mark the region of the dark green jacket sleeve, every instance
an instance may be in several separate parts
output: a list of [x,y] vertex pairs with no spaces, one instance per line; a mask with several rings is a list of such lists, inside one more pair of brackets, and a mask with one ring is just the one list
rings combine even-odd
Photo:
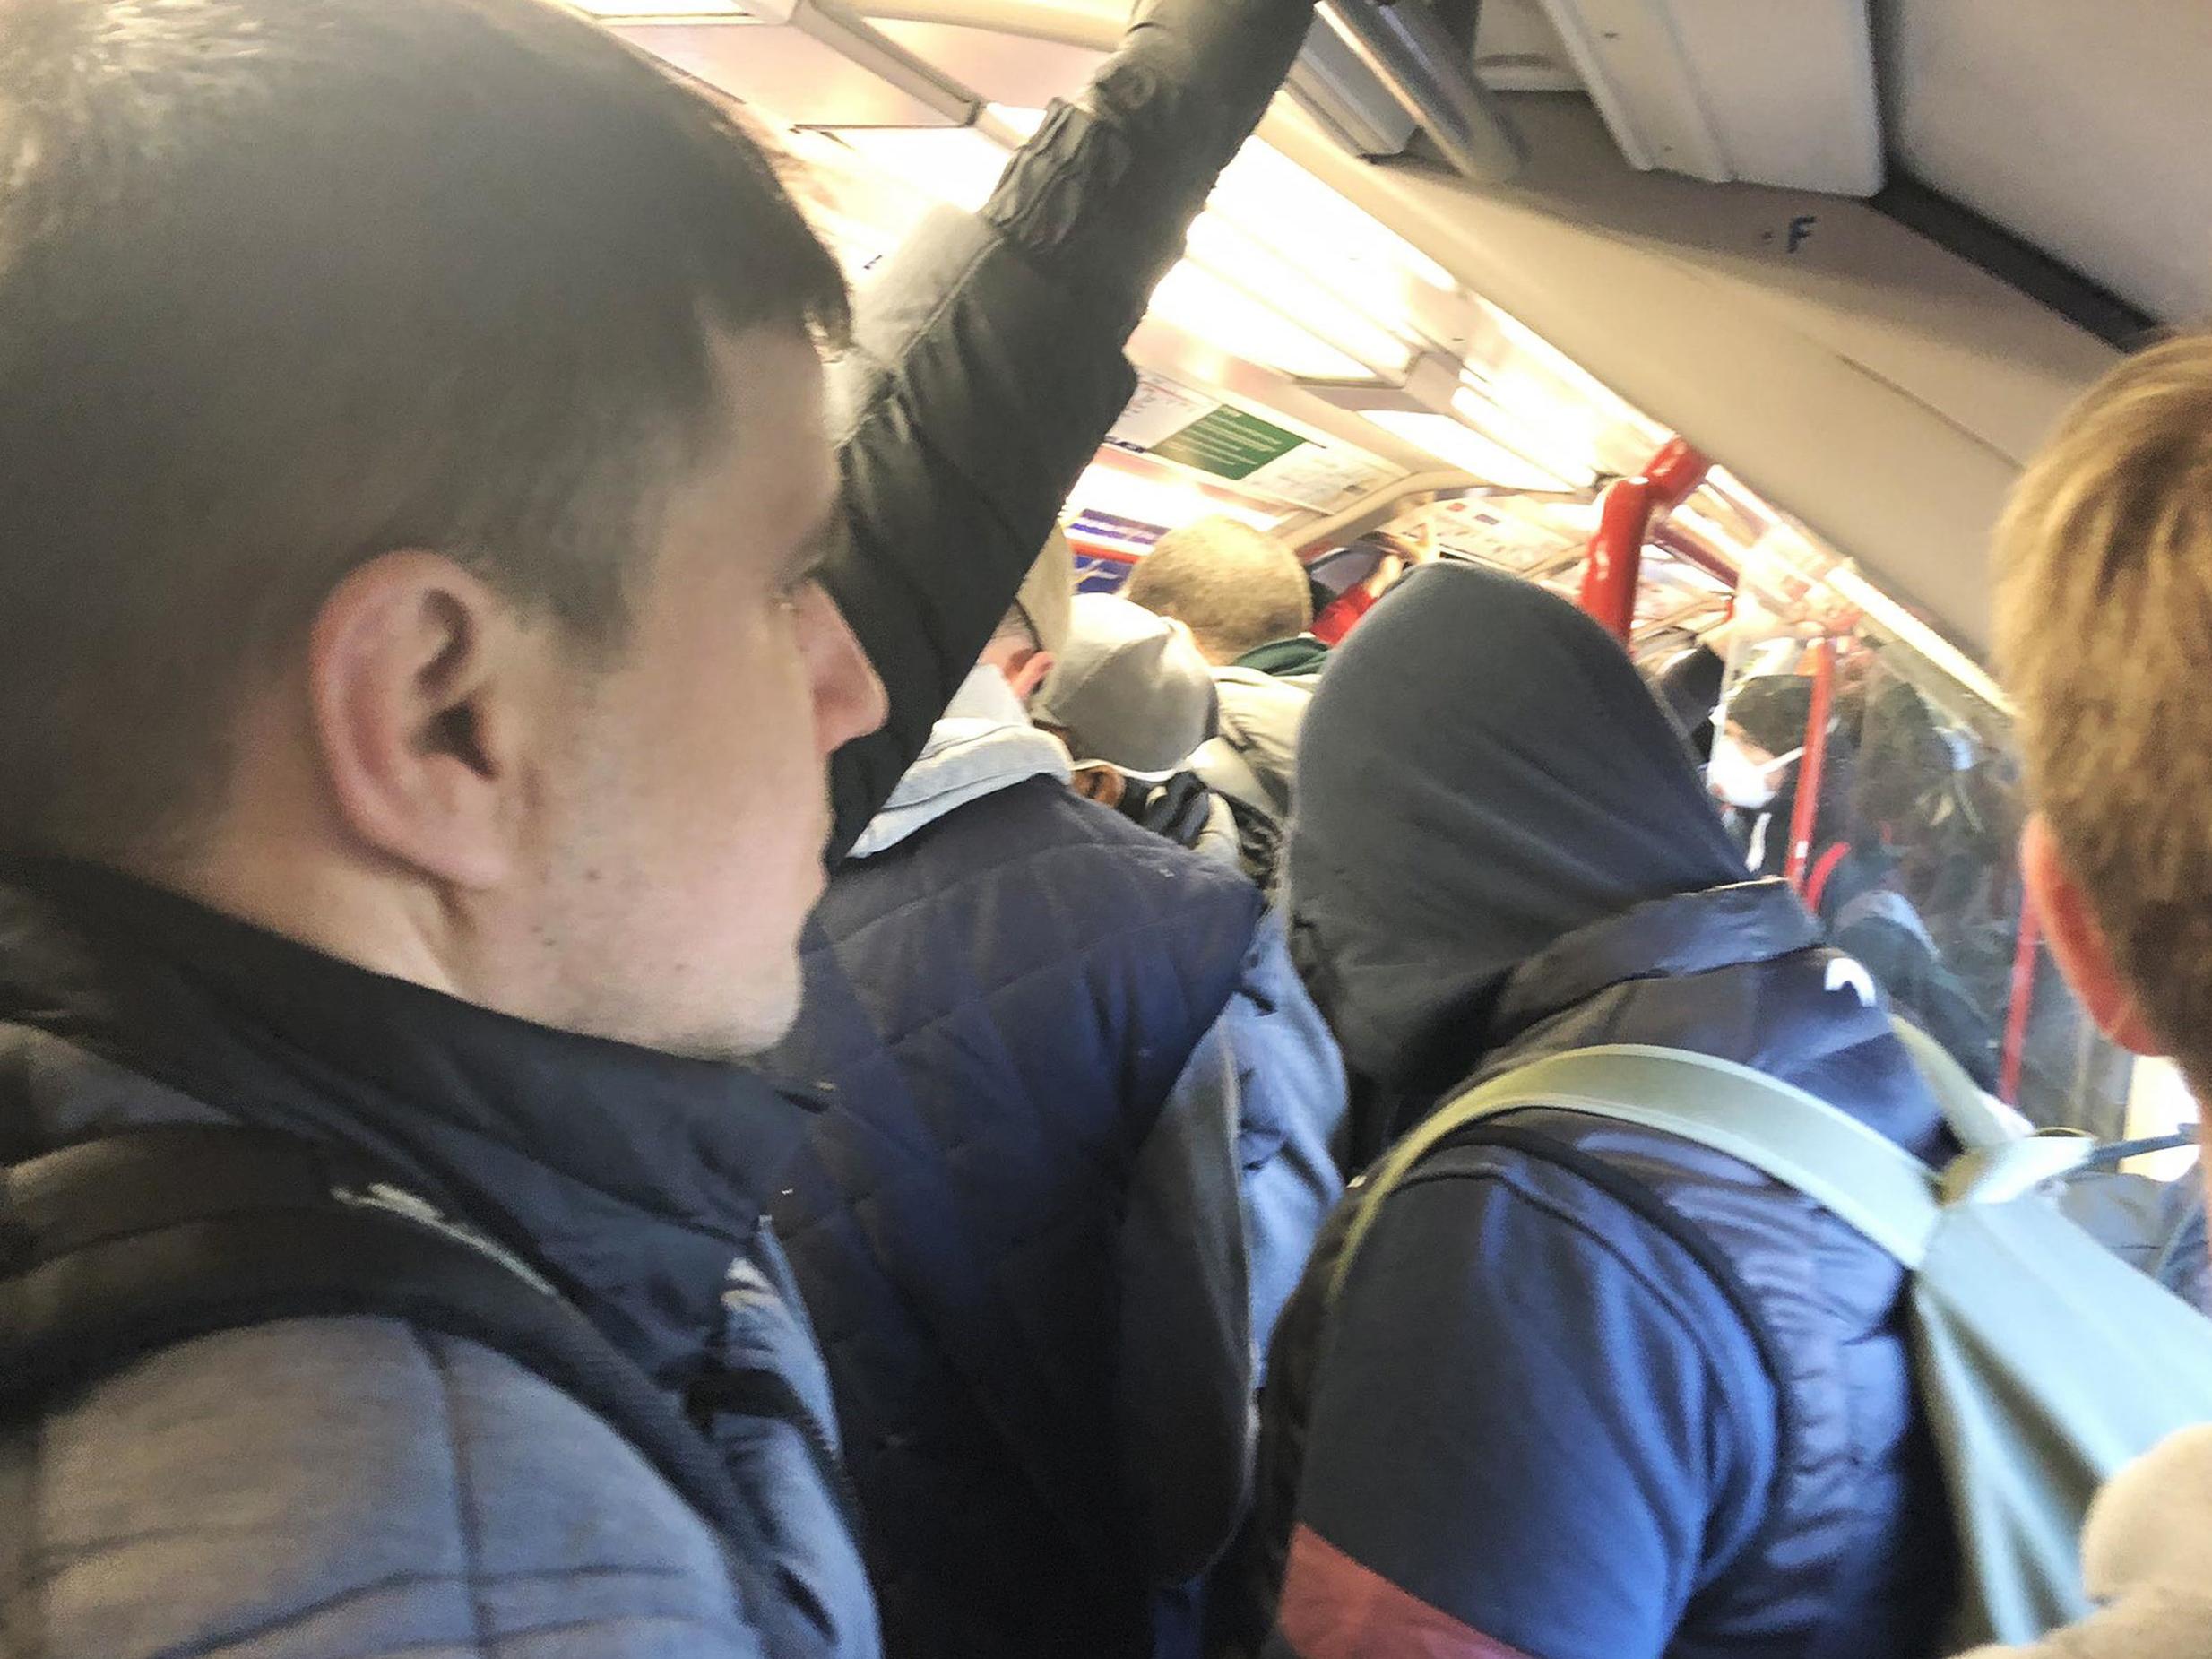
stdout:
[[834,366],[832,391],[844,511],[825,579],[886,683],[891,713],[885,729],[839,751],[831,769],[839,858],[887,796],[993,631],[1077,479],[1134,388],[1122,351],[1157,281],[1180,255],[1187,227],[1286,73],[1310,24],[1312,0],[1160,0],[1146,7],[1075,105],[1057,105],[978,215],[943,211],[929,217],[859,296],[852,348]]

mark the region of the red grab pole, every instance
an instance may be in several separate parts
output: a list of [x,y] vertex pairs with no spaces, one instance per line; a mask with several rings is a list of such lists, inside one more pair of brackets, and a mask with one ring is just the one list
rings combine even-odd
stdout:
[[1642,552],[1652,512],[1653,488],[1646,479],[1620,479],[1608,488],[1602,504],[1599,526],[1589,545],[1579,595],[1580,607],[1625,644],[1630,636]]
[[2035,989],[2035,970],[2041,942],[2040,917],[2024,885],[2015,956],[2011,975],[2009,1011],[2000,1062],[2000,1097],[2009,1104],[2017,1102],[2023,1068],[2025,1045]]
[[1806,728],[1804,751],[1800,762],[1784,875],[1793,889],[1802,894],[1818,816],[1819,791],[1824,769],[1835,678],[1835,646],[1832,639],[1821,639],[1813,645],[1812,694]]
[[1580,607],[1626,644],[1631,634],[1642,553],[1655,520],[1663,517],[1697,488],[1710,469],[1710,462],[1679,436],[1668,440],[1638,478],[1619,480],[1608,488],[1602,504],[1599,525],[1589,544],[1579,596]]

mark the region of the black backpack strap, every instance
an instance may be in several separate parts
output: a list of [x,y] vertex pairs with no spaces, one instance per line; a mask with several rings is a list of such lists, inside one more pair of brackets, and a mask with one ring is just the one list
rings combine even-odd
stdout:
[[343,1159],[290,1136],[254,1129],[192,1126],[129,1130],[7,1166],[0,1179],[0,1411],[27,1411],[164,1348],[203,1335],[288,1318],[382,1316],[492,1347],[560,1388],[612,1426],[727,1538],[744,1535],[740,1505],[727,1468],[677,1403],[528,1267]]

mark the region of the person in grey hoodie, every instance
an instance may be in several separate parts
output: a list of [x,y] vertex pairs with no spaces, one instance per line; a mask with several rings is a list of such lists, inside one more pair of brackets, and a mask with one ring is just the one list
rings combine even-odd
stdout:
[[[2126,360],[2084,396],[2021,478],[1997,534],[1998,631],[2001,672],[2018,704],[2033,812],[2022,836],[2021,870],[2054,955],[2090,1015],[2113,1039],[2142,1054],[2171,1054],[2200,1102],[2212,1089],[2212,707],[2201,695],[2208,626],[2212,626],[2212,334],[2178,337]],[[2093,1506],[2082,1540],[2086,1585],[2101,1611],[2008,1659],[2206,1659],[2212,1655],[2212,1426],[2178,1433],[2113,1481]]]
[[1200,779],[1231,802],[1240,817],[1265,825],[1247,869],[1271,892],[1279,874],[1276,849],[1292,817],[1297,738],[1329,650],[1308,632],[1313,618],[1310,590],[1297,556],[1283,542],[1235,519],[1216,515],[1197,521],[1162,537],[1134,570],[1124,592],[1129,601],[1184,624],[1214,670],[1220,702],[1220,732],[1193,760]]

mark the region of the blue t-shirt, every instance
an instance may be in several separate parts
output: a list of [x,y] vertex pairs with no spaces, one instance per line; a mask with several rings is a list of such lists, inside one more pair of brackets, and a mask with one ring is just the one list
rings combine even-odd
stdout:
[[1299,1511],[1274,1655],[1309,1659],[1415,1655],[1427,1659],[1654,1659],[1664,1651],[1695,1596],[1733,1562],[1758,1532],[1777,1454],[1776,1393],[1735,1305],[1680,1242],[1568,1169],[1486,1145],[1438,1152],[1384,1204],[1332,1312],[1314,1383]]

